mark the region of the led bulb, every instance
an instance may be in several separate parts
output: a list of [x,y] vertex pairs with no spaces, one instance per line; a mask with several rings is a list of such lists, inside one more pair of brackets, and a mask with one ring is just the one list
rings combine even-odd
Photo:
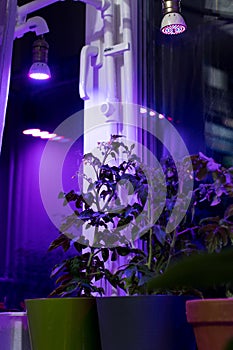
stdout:
[[163,17],[161,25],[161,31],[165,34],[170,35],[174,35],[183,33],[186,29],[187,27],[185,22],[182,16],[178,13],[168,13]]
[[37,62],[33,63],[29,71],[28,76],[33,79],[40,80],[45,80],[50,78],[51,76],[50,70],[47,64],[42,62]]

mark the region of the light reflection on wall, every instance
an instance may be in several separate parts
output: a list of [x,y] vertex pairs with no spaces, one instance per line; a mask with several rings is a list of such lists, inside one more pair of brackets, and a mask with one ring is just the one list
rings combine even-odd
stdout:
[[211,16],[206,16],[206,22],[211,22],[211,35],[207,35],[205,39],[205,51],[203,72],[204,76],[204,106],[205,128],[205,134],[206,144],[209,150],[213,152],[215,157],[220,157],[224,164],[233,165],[228,163],[232,162],[233,154],[233,119],[232,110],[233,102],[232,79],[232,48],[231,41],[233,33],[233,26],[232,22],[233,14],[233,2],[228,0],[221,0],[215,1],[209,0],[205,0],[205,8],[210,11]]
[[233,141],[233,130],[231,130],[227,128],[213,123],[208,122],[205,124],[206,140],[207,146],[214,150],[226,153],[232,154],[233,146],[232,139]]
[[229,83],[227,73],[217,68],[210,66],[205,66],[204,70],[206,87],[205,90],[205,119],[206,117],[205,128],[206,144],[211,150],[219,152],[223,154],[232,154],[233,146],[233,130],[231,130],[233,127],[233,119],[231,119],[232,109],[232,101],[231,97],[229,93]]

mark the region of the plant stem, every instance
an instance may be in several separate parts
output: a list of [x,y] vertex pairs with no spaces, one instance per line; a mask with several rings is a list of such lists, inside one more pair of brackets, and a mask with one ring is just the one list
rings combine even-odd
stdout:
[[99,202],[99,196],[98,192],[94,189],[93,189],[95,196],[95,203],[97,207],[97,210],[100,211],[101,211],[100,205]]
[[177,235],[176,229],[174,232],[173,230],[173,235],[171,244],[170,246],[169,255],[166,266],[164,271],[166,271],[170,264],[171,259],[173,256],[173,251],[175,246]]
[[149,232],[148,249],[149,253],[147,265],[149,270],[151,270],[152,258],[152,229],[150,229]]
[[109,150],[106,150],[106,152],[102,162],[102,165],[104,165],[106,160],[109,155],[111,151],[111,149],[107,149]]
[[[91,250],[90,254],[87,264],[87,269],[86,270],[90,267],[92,259],[94,256],[94,252],[93,254]],[[87,270],[86,273],[87,275]]]
[[190,231],[192,231],[196,229],[199,229],[201,227],[199,226],[193,226],[195,227],[191,227],[184,230],[180,232],[177,232],[176,235],[178,236]]
[[114,195],[114,191],[109,197],[106,202],[103,206],[101,210],[103,213],[104,211],[110,202]]

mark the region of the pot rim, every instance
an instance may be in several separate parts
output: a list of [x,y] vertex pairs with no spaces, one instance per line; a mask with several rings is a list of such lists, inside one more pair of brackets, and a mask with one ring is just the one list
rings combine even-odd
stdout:
[[196,300],[198,299],[186,301],[186,311],[187,319],[189,323],[232,323],[233,326],[233,298],[218,298],[214,299],[204,299]]

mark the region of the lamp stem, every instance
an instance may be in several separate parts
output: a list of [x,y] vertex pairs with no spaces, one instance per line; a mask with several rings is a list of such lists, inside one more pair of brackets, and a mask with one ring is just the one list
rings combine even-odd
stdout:
[[181,0],[162,0],[162,10],[163,14],[172,13],[170,12],[175,12],[179,13],[181,12],[181,8],[180,4]]

